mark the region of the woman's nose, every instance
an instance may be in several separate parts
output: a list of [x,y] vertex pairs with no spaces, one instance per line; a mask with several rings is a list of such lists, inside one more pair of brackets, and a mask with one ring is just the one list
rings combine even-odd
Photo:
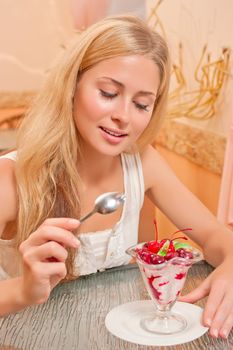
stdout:
[[116,109],[112,112],[112,119],[119,122],[119,123],[124,124],[128,124],[130,119],[130,113],[129,106],[126,105],[128,104],[123,104]]

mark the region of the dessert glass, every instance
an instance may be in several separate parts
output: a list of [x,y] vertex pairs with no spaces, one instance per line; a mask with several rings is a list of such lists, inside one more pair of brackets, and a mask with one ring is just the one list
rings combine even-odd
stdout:
[[175,257],[160,264],[150,264],[143,261],[137,253],[138,249],[141,249],[145,243],[145,242],[133,246],[127,249],[126,253],[135,258],[140,270],[147,291],[154,304],[155,308],[141,320],[141,327],[147,331],[159,334],[171,334],[179,332],[185,329],[187,325],[187,321],[184,316],[177,313],[172,312],[172,308],[176,301],[184,285],[189,268],[195,263],[203,259],[202,253],[198,249],[192,248],[188,250],[192,252],[192,258]]

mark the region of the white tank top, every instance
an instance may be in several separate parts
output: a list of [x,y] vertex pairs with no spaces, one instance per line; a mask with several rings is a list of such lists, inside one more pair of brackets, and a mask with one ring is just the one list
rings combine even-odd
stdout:
[[[121,265],[126,264],[130,261],[131,257],[126,254],[125,250],[132,245],[136,244],[138,239],[138,232],[139,216],[144,198],[144,183],[141,160],[139,154],[129,155],[131,154],[122,154],[121,156],[124,178],[124,186],[126,197],[121,218],[114,227],[107,230],[87,233],[80,233],[78,237],[80,241],[80,245],[75,258],[75,273],[78,275],[85,275],[105,270],[105,269]],[[12,255],[19,256],[13,246],[13,240],[4,240],[0,239],[0,279],[3,279],[19,275],[19,266],[12,266],[12,262],[17,263]],[[18,153],[15,151],[2,156],[0,158],[6,158],[15,161]]]

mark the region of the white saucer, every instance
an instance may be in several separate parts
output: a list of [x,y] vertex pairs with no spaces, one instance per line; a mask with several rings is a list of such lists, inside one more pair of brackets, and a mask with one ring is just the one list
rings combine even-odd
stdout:
[[145,313],[150,312],[154,307],[152,300],[143,300],[141,301],[130,302],[116,307],[107,314],[105,321],[106,328],[114,335],[126,341],[142,345],[156,346],[166,346],[186,343],[195,339],[203,335],[208,329],[207,327],[203,327],[200,322],[202,311],[200,307],[189,303],[177,302],[172,309],[172,311],[185,316],[188,324],[185,330],[172,335],[158,335],[144,330],[140,325],[141,318],[145,316]]

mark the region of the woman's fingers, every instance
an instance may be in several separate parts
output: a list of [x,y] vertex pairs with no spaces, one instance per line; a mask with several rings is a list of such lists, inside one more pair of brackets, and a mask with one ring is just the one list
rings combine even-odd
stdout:
[[65,264],[62,262],[49,263],[39,262],[35,262],[30,269],[30,273],[25,276],[23,280],[22,290],[22,294],[27,302],[30,304],[40,304],[45,302],[48,298],[52,289],[65,277],[67,272]]
[[54,241],[50,241],[38,246],[33,246],[28,249],[23,255],[23,261],[28,265],[30,265],[37,261],[39,261],[43,262],[48,261],[49,258],[53,257],[55,259],[52,261],[56,261],[65,262],[66,259],[68,254],[66,249],[58,243]]
[[232,285],[232,279],[231,274],[226,271],[223,267],[218,267],[211,273],[201,285],[190,293],[186,295],[179,298],[179,300],[187,302],[195,302],[204,297],[208,295],[208,298],[204,310],[202,318],[202,322],[205,326],[209,327],[210,335],[216,338],[219,337],[227,338],[227,337],[233,326],[233,308]]
[[41,276],[44,276],[45,279],[50,278],[54,276],[58,277],[59,281],[60,280],[65,277],[67,272],[65,264],[61,262],[52,263],[52,264],[48,262],[49,263],[39,263],[38,269],[39,267]]
[[80,223],[79,220],[74,219],[70,218],[49,218],[45,220],[40,227],[47,226],[56,226],[62,228],[69,229],[73,229],[78,227]]
[[49,279],[54,276],[58,276],[60,281],[60,279],[65,277],[66,275],[66,267],[64,263],[62,262],[51,263],[47,262],[43,262],[37,261],[39,262],[36,262],[32,265],[30,270],[32,275],[36,277],[36,279],[39,279],[41,284],[43,285],[43,279],[47,284],[48,279]]
[[210,334],[214,337],[220,336],[226,338],[233,325],[233,306],[232,293],[227,287],[227,290],[223,284],[221,292],[217,288],[211,292],[206,305],[204,313],[204,321],[210,328]]
[[193,303],[205,297],[209,294],[210,288],[210,282],[208,278],[204,280],[199,286],[189,293],[183,296],[180,296],[178,300],[181,301],[191,303]]
[[65,264],[68,255],[66,247],[79,248],[79,240],[73,235],[72,231],[77,228],[80,224],[78,220],[66,218],[52,218],[44,221],[42,225],[34,232],[20,245],[19,249],[23,259],[23,275],[22,279],[21,292],[26,304],[41,303],[46,301],[49,296],[52,289],[65,277],[67,272]]
[[193,303],[207,296],[208,298],[204,310],[202,318],[202,323],[206,326],[210,328],[210,335],[216,338],[220,336],[220,337],[227,338],[228,335],[233,326],[233,302],[231,290],[222,281],[222,287],[223,288],[219,289],[219,279],[215,279],[215,274],[211,274],[200,286],[191,292],[184,296],[180,296],[178,300],[185,302],[189,302]]
[[229,310],[227,310],[231,312],[230,313],[227,317],[222,325],[220,330],[219,333],[219,334],[221,337],[226,339],[228,336],[233,326],[233,313],[232,308]]
[[[79,242],[77,238],[73,234],[73,233],[69,231],[79,226],[79,221],[71,219],[63,218],[56,218],[52,219],[47,219],[35,232],[30,235],[28,239],[21,244],[19,249],[22,254],[31,246],[38,246],[43,244],[49,241],[55,241],[64,246],[72,247],[74,248],[78,248]],[[52,226],[52,224],[56,225],[58,226]]]
[[222,301],[223,297],[223,289],[222,291],[218,288],[214,287],[214,282],[210,291],[209,296],[206,303],[203,315],[203,321],[205,325],[210,326],[215,315],[216,311],[219,307]]

